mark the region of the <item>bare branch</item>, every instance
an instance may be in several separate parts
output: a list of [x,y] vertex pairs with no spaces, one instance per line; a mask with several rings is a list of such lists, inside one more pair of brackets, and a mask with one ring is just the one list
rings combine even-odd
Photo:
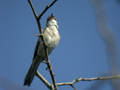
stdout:
[[40,22],[37,14],[35,10],[31,1],[32,0],[28,0],[29,3],[31,7],[36,20],[38,27],[40,33],[42,34],[42,31]]
[[45,13],[48,9],[54,5],[57,0],[53,0],[53,2],[52,2],[48,5],[46,7],[38,17],[39,19],[44,15],[42,14],[46,14]]
[[117,76],[110,76],[102,77],[88,78],[81,78],[75,79],[71,82],[57,83],[57,87],[58,86],[71,85],[69,86],[73,85],[72,86],[76,83],[82,81],[90,81],[101,80],[105,80],[116,79],[120,79],[120,75],[115,75]]
[[41,74],[37,71],[36,75],[46,86],[50,89],[52,89],[51,85]]
[[55,90],[57,90],[57,86],[56,81],[54,77],[54,75],[51,64],[50,63],[49,56],[47,59],[47,66],[49,70],[52,80]]
[[77,88],[73,85],[70,86],[75,90],[77,90]]
[[28,0],[28,1],[30,5],[32,10],[35,17],[36,18],[37,18],[37,14],[35,10],[31,1],[32,0]]

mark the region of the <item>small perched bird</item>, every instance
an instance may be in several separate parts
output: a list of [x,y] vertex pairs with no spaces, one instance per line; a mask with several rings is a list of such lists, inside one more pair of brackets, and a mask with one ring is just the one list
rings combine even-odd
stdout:
[[[48,52],[48,56],[58,44],[60,39],[60,37],[58,29],[58,23],[56,19],[53,15],[54,14],[50,14],[52,15],[47,18],[46,26],[43,32],[43,35],[46,46],[47,44]],[[41,38],[42,37],[39,37],[37,43],[34,54],[32,63],[28,71],[24,80],[24,85],[30,86],[35,75],[40,63],[46,59],[46,57],[44,47],[43,42]]]

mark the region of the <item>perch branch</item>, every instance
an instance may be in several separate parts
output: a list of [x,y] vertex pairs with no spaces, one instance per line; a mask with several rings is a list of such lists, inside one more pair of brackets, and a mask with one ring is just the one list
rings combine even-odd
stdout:
[[51,64],[50,63],[49,56],[47,59],[47,66],[49,69],[49,70],[52,80],[55,90],[57,90],[57,86],[56,81],[54,77],[54,75]]
[[81,78],[75,79],[71,82],[57,83],[57,87],[58,86],[71,85],[69,86],[73,85],[78,82],[83,81],[90,81],[101,80],[105,80],[116,79],[120,79],[120,75],[116,75],[114,76],[110,76],[102,77],[88,78]]
[[[36,19],[37,25],[38,25],[38,28],[41,35],[40,36],[43,42],[45,52],[47,59],[46,61],[47,61],[47,66],[48,66],[50,74],[51,75],[52,81],[53,82],[54,89],[57,90],[57,85],[56,85],[56,81],[54,77],[54,74],[53,75],[52,66],[51,67],[50,61],[48,56],[48,49],[47,49],[47,45],[45,44],[44,37],[43,37],[43,32],[42,33],[41,24],[40,24],[40,20],[42,16],[45,14],[46,11],[51,7],[54,5],[57,0],[53,0],[53,2],[52,2],[47,6],[46,7],[38,17],[36,12],[36,13],[32,3],[31,0],[28,0],[29,3],[32,9],[33,13]],[[44,79],[42,79],[42,81],[44,81],[43,83],[45,83],[46,86],[46,81],[44,81]],[[38,76],[40,79],[41,80],[41,78]],[[49,85],[47,84],[48,86],[47,87],[49,87]],[[40,75],[37,73],[37,75]],[[37,71],[38,72],[38,71]]]
[[36,75],[46,86],[50,89],[52,89],[51,85],[41,74],[37,71]]

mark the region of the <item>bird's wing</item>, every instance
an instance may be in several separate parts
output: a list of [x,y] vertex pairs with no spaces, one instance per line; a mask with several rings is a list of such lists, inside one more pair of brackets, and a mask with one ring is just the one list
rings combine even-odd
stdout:
[[34,60],[37,55],[38,49],[41,42],[39,41],[41,40],[37,40],[37,42],[34,53],[33,60]]

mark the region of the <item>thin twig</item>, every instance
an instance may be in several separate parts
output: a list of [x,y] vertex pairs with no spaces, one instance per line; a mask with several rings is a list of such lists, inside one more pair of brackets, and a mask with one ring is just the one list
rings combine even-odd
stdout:
[[116,79],[120,79],[120,75],[115,75],[117,76],[111,76],[101,77],[89,78],[81,78],[75,79],[71,82],[58,83],[57,82],[57,86],[58,86],[71,85],[69,86],[73,85],[78,82],[83,81],[90,81],[101,80],[105,80]]
[[37,16],[37,12],[36,14],[35,8],[34,8],[32,3],[31,0],[28,0],[28,1],[30,5],[32,10],[35,17],[36,19]]
[[43,82],[44,82],[45,85],[50,89],[52,89],[52,87],[50,83],[37,71],[36,76]]
[[[29,3],[32,9],[34,16],[35,16],[38,27],[39,31],[41,35],[40,36],[43,42],[45,52],[47,59],[47,65],[49,69],[50,74],[52,79],[53,85],[55,90],[58,90],[57,87],[56,83],[52,69],[52,67],[50,63],[49,57],[48,56],[48,52],[47,45],[45,43],[43,35],[43,32],[41,28],[40,20],[41,18],[50,7],[54,5],[57,0],[55,0],[52,2],[47,6],[46,7],[38,17],[37,14],[38,13],[36,13],[32,3],[31,0],[28,0]],[[40,76],[39,78],[41,79]],[[46,85],[45,81],[44,82]],[[38,75],[38,74],[37,73],[37,75]],[[48,87],[48,86],[47,85],[47,87]]]
[[[35,10],[31,1],[32,0],[28,0],[28,1],[30,5],[34,15],[37,23],[39,32],[42,34],[43,34],[41,27],[41,25],[37,14]],[[43,42],[44,42],[44,41],[43,40]]]
[[54,77],[54,72],[53,74],[52,66],[51,66],[49,58],[47,60],[47,66],[49,69],[49,70],[52,80],[54,87],[55,90],[57,90],[57,86],[56,81]]
[[75,90],[77,90],[77,88],[73,85],[69,85]]
[[54,0],[53,2],[46,6],[46,7],[38,17],[39,19],[44,15],[42,14],[46,14],[45,13],[50,7],[54,5],[57,0]]

